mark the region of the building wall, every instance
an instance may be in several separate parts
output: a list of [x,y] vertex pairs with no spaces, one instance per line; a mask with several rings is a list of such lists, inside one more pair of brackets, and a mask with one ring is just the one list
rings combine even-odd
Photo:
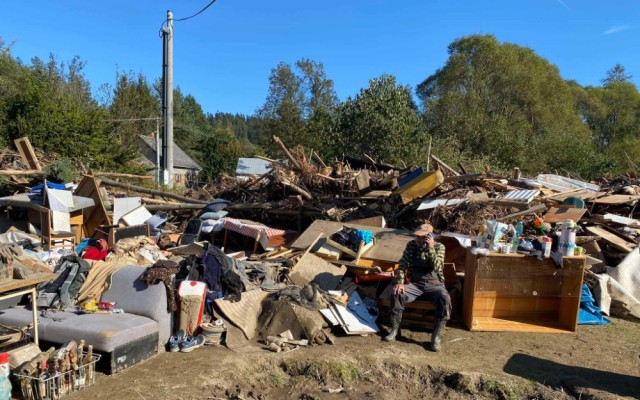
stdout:
[[[178,168],[174,168],[174,187],[187,187],[188,178],[189,174],[196,175],[200,171]],[[155,169],[149,173],[153,175],[153,176],[157,176],[157,170]]]

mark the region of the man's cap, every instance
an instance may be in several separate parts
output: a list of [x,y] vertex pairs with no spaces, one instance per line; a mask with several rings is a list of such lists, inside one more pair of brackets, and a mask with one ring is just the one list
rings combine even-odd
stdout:
[[426,223],[417,227],[413,234],[416,236],[425,236],[429,234],[433,233],[433,227],[430,223]]

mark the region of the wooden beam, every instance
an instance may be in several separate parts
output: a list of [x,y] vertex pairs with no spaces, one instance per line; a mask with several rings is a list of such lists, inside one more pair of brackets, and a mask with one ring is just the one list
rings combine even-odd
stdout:
[[171,204],[144,204],[145,208],[150,211],[161,211],[184,210],[193,210],[205,208],[206,204],[199,204],[201,203],[195,204],[181,203],[179,204],[173,203]]
[[33,170],[0,170],[0,175],[6,176],[10,176],[12,175],[16,176],[29,175],[40,175],[41,177],[45,173],[41,170],[35,170],[31,169]]
[[450,176],[446,177],[445,180],[446,183],[457,182],[463,182],[473,180],[479,180],[484,178],[484,174],[478,173],[474,173],[470,174],[466,174],[462,175]]
[[546,210],[546,205],[544,204],[539,204],[526,210],[510,214],[500,218],[497,218],[496,221],[500,221],[507,220],[507,219],[519,217],[527,215],[541,211]]
[[279,146],[288,158],[296,168],[301,169],[301,167],[297,160],[295,159],[288,149],[280,139],[280,138],[274,135],[273,138],[274,140]]
[[154,176],[144,175],[138,175],[122,173],[108,172],[93,172],[94,176],[106,177],[123,178],[144,179],[154,179]]
[[460,174],[441,160],[434,155],[431,155],[431,159],[438,165],[447,171],[451,174],[455,176],[460,175]]
[[171,193],[150,189],[144,187],[133,185],[127,183],[110,180],[111,179],[101,178],[100,180],[102,185],[106,186],[122,188],[128,190],[143,193],[159,196],[176,200],[186,203],[191,204],[208,204],[206,201],[190,198]]
[[42,170],[28,137],[24,137],[13,140],[21,157],[25,163],[30,169],[40,171]]

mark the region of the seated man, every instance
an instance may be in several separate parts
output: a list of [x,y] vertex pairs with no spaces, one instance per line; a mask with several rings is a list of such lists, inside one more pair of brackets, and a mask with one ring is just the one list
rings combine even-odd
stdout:
[[[435,242],[432,235],[433,229],[431,224],[426,223],[418,227],[414,233],[415,239],[409,242],[404,251],[393,286],[390,301],[390,310],[392,330],[383,340],[388,341],[394,341],[398,333],[405,305],[420,297],[436,305],[435,315],[436,319],[431,344],[431,350],[438,352],[441,347],[441,338],[446,322],[450,317],[452,307],[449,294],[445,288],[443,271],[445,252],[445,246]],[[409,273],[410,283],[405,283],[407,273]]]

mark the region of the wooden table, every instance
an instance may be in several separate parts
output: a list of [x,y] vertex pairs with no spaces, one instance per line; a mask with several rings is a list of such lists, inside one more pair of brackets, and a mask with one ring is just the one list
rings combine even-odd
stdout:
[[34,326],[34,341],[37,346],[39,344],[38,331],[38,324],[36,298],[36,286],[40,283],[54,279],[57,275],[50,273],[43,272],[31,274],[29,279],[13,279],[3,284],[0,284],[0,300],[3,300],[15,297],[22,296],[26,294],[31,294],[32,298],[33,326]]

